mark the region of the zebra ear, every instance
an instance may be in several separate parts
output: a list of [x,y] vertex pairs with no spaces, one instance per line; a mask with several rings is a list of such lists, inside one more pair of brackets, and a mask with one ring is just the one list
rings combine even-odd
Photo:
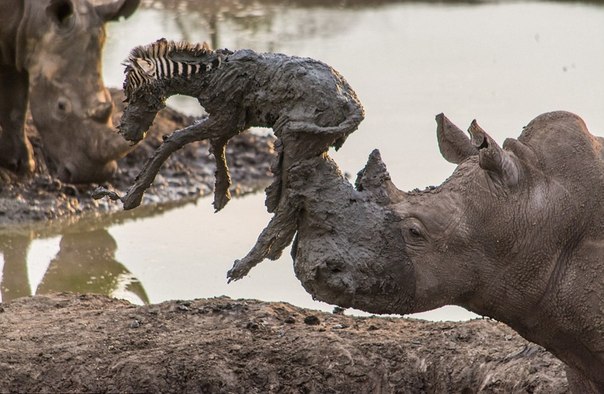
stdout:
[[148,61],[148,60],[137,58],[135,60],[139,68],[144,72],[149,75],[153,75],[154,68],[153,63]]

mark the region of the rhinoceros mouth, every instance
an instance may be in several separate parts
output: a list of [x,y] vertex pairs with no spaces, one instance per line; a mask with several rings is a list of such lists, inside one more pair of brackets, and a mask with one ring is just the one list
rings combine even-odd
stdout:
[[295,265],[296,275],[304,287],[315,299],[345,308],[356,308],[370,313],[383,314],[404,314],[409,312],[412,307],[414,295],[414,287],[410,285],[405,286],[404,274],[409,275],[408,270],[395,270],[398,272],[391,272],[387,270],[374,270],[369,268],[385,268],[373,260],[371,265],[355,263],[332,258],[317,262],[316,260],[309,264],[305,261],[296,258]]
[[346,273],[343,269],[343,263],[332,260],[323,261],[309,265],[296,258],[294,266],[296,274],[303,286],[315,299],[345,307],[350,307],[350,303],[353,298],[355,289],[353,283]]

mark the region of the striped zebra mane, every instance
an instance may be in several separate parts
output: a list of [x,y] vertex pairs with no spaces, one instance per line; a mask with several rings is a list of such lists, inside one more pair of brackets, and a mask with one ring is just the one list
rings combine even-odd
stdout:
[[176,76],[189,77],[194,74],[205,71],[217,66],[217,64],[209,64],[207,55],[214,53],[206,42],[195,44],[183,41],[179,42],[171,41],[162,38],[153,43],[136,47],[132,49],[128,58],[121,64],[125,66],[125,78],[123,89],[128,100],[133,92],[143,86],[155,80],[166,79]]

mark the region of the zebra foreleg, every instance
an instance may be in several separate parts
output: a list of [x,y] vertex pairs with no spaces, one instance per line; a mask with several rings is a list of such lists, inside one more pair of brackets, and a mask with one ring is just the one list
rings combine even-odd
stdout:
[[189,143],[206,139],[215,139],[224,135],[224,128],[210,117],[201,122],[176,131],[167,137],[148,160],[141,171],[136,178],[135,182],[121,199],[125,210],[133,209],[141,204],[144,192],[149,188],[163,164],[169,157],[174,152],[180,149],[185,145]]

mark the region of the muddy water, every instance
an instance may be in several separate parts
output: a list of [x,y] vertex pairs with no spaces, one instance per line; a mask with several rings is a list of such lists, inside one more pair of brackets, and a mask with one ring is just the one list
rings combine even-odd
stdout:
[[[493,4],[394,3],[377,7],[326,8],[320,7],[244,6],[175,11],[151,8],[139,10],[130,20],[109,26],[104,65],[106,84],[120,87],[123,72],[120,64],[133,46],[148,43],[160,37],[198,41],[211,40],[214,46],[282,52],[321,59],[335,67],[348,79],[366,107],[367,119],[334,157],[345,171],[354,174],[362,167],[371,149],[379,147],[396,184],[403,190],[441,183],[454,168],[440,157],[436,144],[434,114],[444,112],[464,129],[474,117],[501,143],[506,136],[516,137],[524,125],[539,113],[562,108],[580,114],[594,133],[604,136],[604,6],[580,3],[520,2]],[[2,294],[4,301],[20,295],[61,290],[94,291],[130,299],[138,303],[225,295],[266,300],[284,300],[300,306],[331,310],[332,306],[313,301],[294,278],[289,254],[277,261],[260,264],[246,279],[227,285],[224,277],[234,259],[244,256],[270,217],[264,210],[262,194],[233,200],[224,211],[214,215],[209,199],[164,212],[102,225],[97,219],[71,227],[0,236],[3,269]],[[462,308],[448,307],[418,316],[438,320],[458,320],[473,316]],[[199,113],[199,107],[193,100],[175,99],[170,104],[187,113]]]

